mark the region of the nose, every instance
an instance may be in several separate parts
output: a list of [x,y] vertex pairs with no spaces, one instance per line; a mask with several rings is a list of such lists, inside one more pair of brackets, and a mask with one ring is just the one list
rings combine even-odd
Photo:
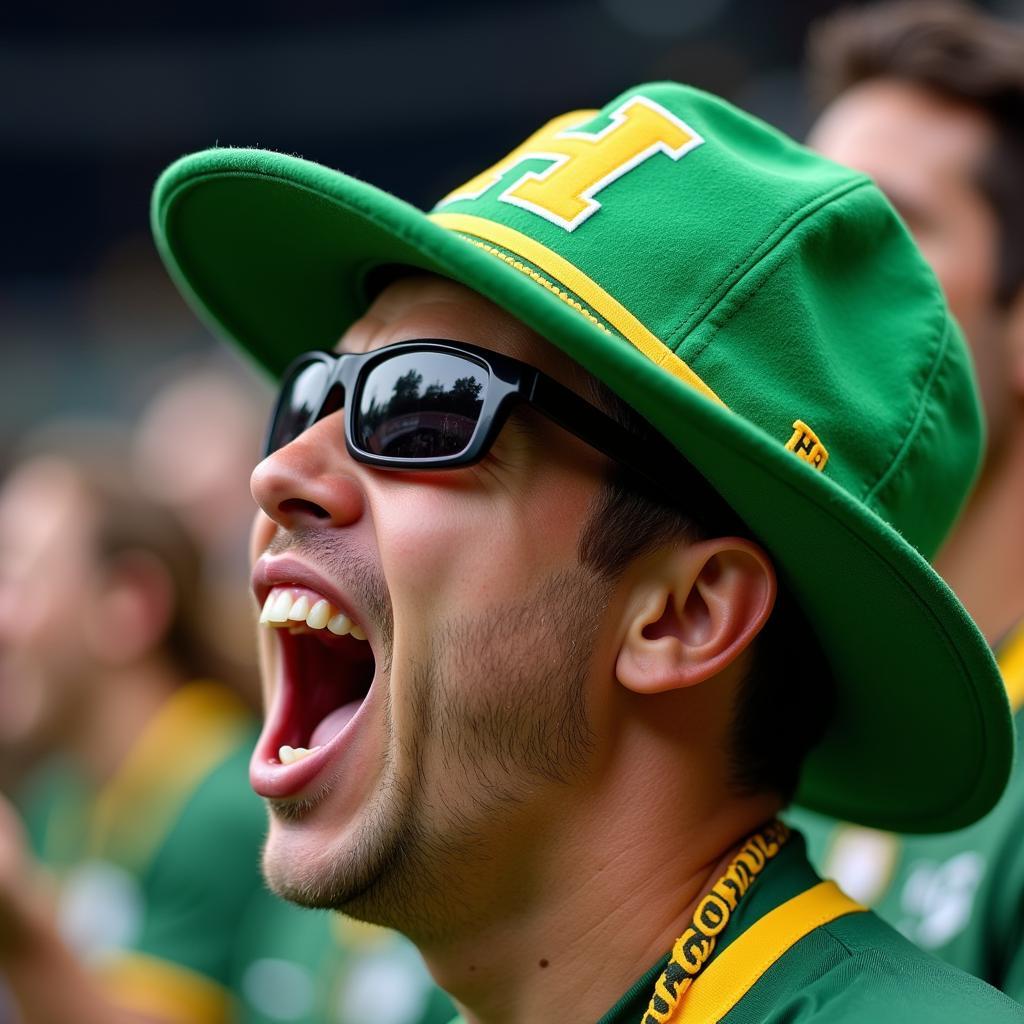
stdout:
[[268,517],[285,529],[350,525],[359,519],[364,509],[365,496],[352,461],[345,448],[344,439],[343,410],[322,418],[292,441],[265,458],[252,473],[251,488],[254,499]]

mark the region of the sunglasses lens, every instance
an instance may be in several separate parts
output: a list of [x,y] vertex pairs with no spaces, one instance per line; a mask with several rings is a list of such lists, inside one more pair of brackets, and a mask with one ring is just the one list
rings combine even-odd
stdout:
[[458,455],[468,447],[478,424],[486,388],[488,370],[471,358],[436,352],[420,352],[395,356],[372,368],[367,374],[359,395],[354,442],[357,447],[372,454],[405,459],[429,459]]
[[312,362],[299,367],[283,383],[268,436],[266,453],[270,454],[292,441],[308,427],[320,409],[330,369],[322,362]]

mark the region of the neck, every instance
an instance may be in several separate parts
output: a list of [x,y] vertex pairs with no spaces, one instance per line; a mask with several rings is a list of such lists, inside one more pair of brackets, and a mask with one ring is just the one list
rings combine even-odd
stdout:
[[66,745],[81,774],[95,786],[100,786],[113,776],[126,758],[143,730],[180,682],[179,677],[164,660],[153,658],[130,666],[108,669],[90,692],[90,700],[84,719],[74,723],[74,734]]
[[936,568],[961,600],[990,643],[995,643],[1024,616],[1024,530],[1021,526],[1024,503],[1024,419],[1023,415],[998,449],[990,453],[982,477],[954,532],[936,560]]
[[564,795],[533,837],[532,849],[505,857],[482,856],[488,879],[500,881],[500,891],[485,893],[479,877],[461,889],[473,906],[472,922],[442,940],[418,944],[438,983],[454,996],[469,1024],[532,1024],[544,1020],[599,1020],[639,977],[665,955],[689,924],[698,902],[722,874],[744,838],[778,810],[776,797],[736,798],[706,774],[708,766],[674,764],[669,771],[647,759],[641,771],[609,770],[598,790]]

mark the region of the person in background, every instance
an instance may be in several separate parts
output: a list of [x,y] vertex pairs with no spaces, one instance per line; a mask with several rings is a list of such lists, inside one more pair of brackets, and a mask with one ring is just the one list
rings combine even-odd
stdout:
[[144,493],[174,511],[200,552],[200,622],[204,629],[204,643],[215,662],[218,676],[233,685],[255,708],[258,704],[257,671],[252,643],[251,598],[235,582],[245,572],[252,501],[247,472],[259,452],[270,401],[269,390],[238,362],[204,357],[173,366],[163,372],[161,384],[144,408],[133,436],[132,469]]
[[[824,108],[807,141],[820,153],[870,174],[892,201],[935,271],[973,352],[988,429],[986,457],[978,484],[936,565],[981,628],[997,655],[1020,734],[1024,721],[1024,27],[1002,22],[960,3],[926,1],[882,3],[832,16],[812,32],[809,53],[810,73]],[[852,896],[870,903],[916,943],[1024,1001],[1024,767],[1019,760],[1005,797],[985,819],[965,830],[938,836],[899,836],[834,822],[805,811],[794,815],[823,874],[834,876]]]
[[[126,473],[130,444],[116,432],[79,429],[50,435],[16,465],[0,493],[0,741],[9,749],[51,754],[19,794],[26,830],[10,805],[0,804],[0,970],[26,1023],[59,1021],[76,1024],[136,1022],[227,1022],[235,1019],[233,953],[237,928],[260,885],[257,863],[265,816],[246,788],[246,764],[253,737],[252,719],[241,700],[224,686],[204,679],[206,660],[197,621],[198,554],[172,513],[143,495]],[[37,858],[57,880],[54,892],[43,881]]]

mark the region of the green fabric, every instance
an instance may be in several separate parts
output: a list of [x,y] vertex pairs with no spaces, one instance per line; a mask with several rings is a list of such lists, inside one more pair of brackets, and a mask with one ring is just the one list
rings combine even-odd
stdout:
[[[1024,1009],[994,989],[917,949],[872,913],[850,913],[812,931],[775,962],[721,1020],[721,1024],[944,1024],[980,1021],[995,1024],[1024,1021]],[[764,870],[721,935],[711,961],[768,912],[820,880],[808,863],[802,838],[797,834]],[[668,956],[651,968],[596,1024],[641,1024],[656,979]],[[459,1017],[451,1024],[464,1024]]]
[[[870,902],[878,914],[923,948],[1024,1002],[1024,753],[1020,749],[1007,790],[992,812],[967,829],[935,836],[903,836],[870,832],[796,807],[787,812],[787,819],[806,833],[811,859],[825,876],[836,877],[845,890],[863,902]],[[1018,734],[1024,729],[1024,708],[1015,715]]]
[[233,989],[234,981],[230,974],[230,952],[242,909],[262,885],[258,856],[266,825],[261,801],[246,795],[249,756],[256,737],[250,733],[240,747],[218,765],[196,788],[141,878],[147,906],[145,925],[135,947],[138,951],[189,966]]
[[[67,762],[55,761],[39,772],[22,793],[19,805],[35,855],[55,874],[60,884],[60,916],[69,940],[87,962],[99,963],[121,951],[137,952],[189,968],[219,983],[234,996],[239,1024],[366,1024],[443,1024],[451,1017],[452,1003],[433,983],[415,949],[405,939],[379,928],[370,940],[350,921],[287,904],[266,890],[259,869],[259,855],[266,827],[266,809],[248,785],[248,760],[256,735],[255,727],[239,721],[237,742],[192,788],[180,795],[178,808],[163,834],[140,837],[138,808],[127,804],[109,832],[110,840],[95,848],[96,797]],[[153,855],[140,865],[136,853],[139,838],[150,839]],[[372,997],[373,1014],[365,1012]]]
[[[722,953],[740,935],[780,903],[802,892],[816,882],[802,854],[802,840],[795,834],[770,863],[771,867],[765,869],[741,901],[730,925],[717,937],[715,949],[709,963]],[[668,953],[636,982],[619,1002],[600,1019],[598,1024],[618,1024],[621,1020],[637,1024],[641,1021],[650,1001],[655,982],[668,961]]]
[[[919,951],[872,913],[853,913],[811,931],[773,964],[722,1019],[720,1024],[865,1024],[938,1024],[981,1020],[989,1024],[1024,1020],[1024,1009],[995,990]],[[764,869],[722,934],[713,958],[769,911],[819,881],[807,861],[801,837],[795,834],[781,853]],[[598,1024],[639,1024],[648,1001],[639,993],[630,993],[602,1018]]]
[[[708,963],[713,962],[740,935],[778,905],[808,889],[818,881],[805,859],[802,838],[795,834],[763,871],[740,902],[729,924],[717,938],[715,949]],[[601,1018],[598,1024],[617,1024],[621,1021],[629,1021],[638,1024],[648,1006],[658,970],[663,968],[668,958],[668,954],[643,976],[615,1006]],[[644,991],[641,987],[641,983],[650,977],[650,984]],[[639,1007],[639,1015],[634,1015]]]
[[451,1001],[434,984],[414,946],[395,933],[358,924],[336,914],[299,908],[264,891],[254,900],[243,920],[236,949],[238,976],[242,978],[243,1018],[249,1024],[338,1024],[446,1024],[454,1011]]
[[90,962],[99,962],[123,949],[138,952],[194,970],[230,989],[236,989],[231,952],[239,923],[250,901],[262,887],[258,858],[265,827],[265,812],[248,785],[248,758],[256,733],[252,729],[186,796],[166,835],[154,838],[154,855],[140,868],[131,853],[115,844],[90,850],[89,842],[92,796],[66,766],[56,766],[34,784],[25,801],[25,815],[33,848],[42,862],[56,873],[61,884],[61,919],[72,945]]
[[[158,247],[170,271],[198,312],[274,374],[305,348],[330,347],[367,305],[366,279],[377,267],[396,263],[422,267],[466,283],[520,318],[618,391],[680,449],[752,526],[793,588],[831,661],[839,692],[835,724],[808,760],[800,796],[806,805],[865,824],[925,833],[963,826],[985,814],[1001,793],[1011,762],[1012,736],[1006,700],[989,651],[963,609],[922,558],[932,553],[956,515],[974,475],[982,444],[981,418],[963,339],[945,308],[937,283],[886,200],[866,178],[831,163],[716,98],[682,85],[662,83],[638,87],[572,126],[595,138],[638,105],[698,132],[704,142],[677,158],[653,147],[594,193],[600,206],[570,230],[509,200],[525,173],[555,169],[552,158],[519,162],[475,198],[447,202],[441,214],[479,217],[489,231],[511,229],[528,238],[480,247],[467,228],[448,228],[375,188],[308,161],[266,151],[215,149],[182,158],[164,172],[155,189],[151,216]],[[722,407],[607,328],[613,314],[587,315],[589,286],[529,247],[537,242],[585,273],[691,367],[726,404]],[[798,418],[810,426],[830,453],[821,473],[788,448]],[[901,770],[894,775],[880,750],[901,753]]]
[[1024,1009],[1001,993],[917,950],[870,913],[845,916],[811,934],[766,972],[756,987],[721,1020],[721,1024],[797,1024],[804,1022],[870,1022],[874,1024],[937,1024],[976,1021],[992,1024],[1024,1021]]

